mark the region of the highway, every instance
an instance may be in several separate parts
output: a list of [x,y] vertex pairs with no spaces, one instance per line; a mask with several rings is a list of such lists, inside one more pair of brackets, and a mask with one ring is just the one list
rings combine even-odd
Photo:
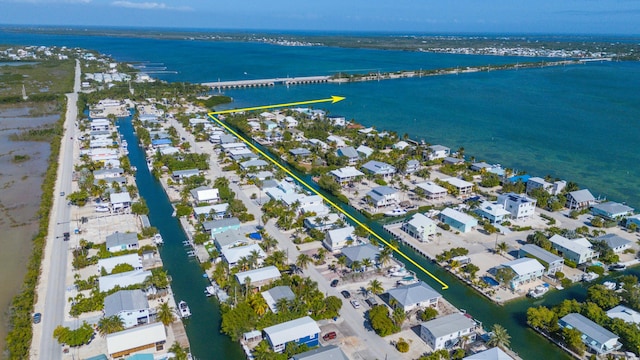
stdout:
[[[54,200],[50,216],[49,231],[46,244],[39,284],[37,290],[37,301],[35,305],[35,312],[42,312],[42,320],[40,324],[34,324],[34,334],[31,347],[30,359],[49,359],[54,360],[62,358],[62,348],[52,336],[54,330],[58,325],[62,325],[64,321],[65,296],[66,284],[65,284],[69,251],[69,243],[64,241],[62,237],[63,233],[70,231],[70,206],[67,205],[66,195],[72,192],[71,186],[73,169],[73,147],[76,136],[77,102],[81,81],[81,74],[80,63],[76,59],[75,78],[73,93],[66,94],[67,100],[67,108],[59,160],[59,165],[54,193]],[[63,191],[66,196],[60,196]]]

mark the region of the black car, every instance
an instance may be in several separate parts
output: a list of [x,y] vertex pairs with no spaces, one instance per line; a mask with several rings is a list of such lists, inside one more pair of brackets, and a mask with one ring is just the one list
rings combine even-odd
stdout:
[[337,279],[335,279],[331,281],[330,286],[333,287],[337,287],[337,286],[339,282],[339,280]]
[[33,316],[33,323],[36,324],[40,323],[41,321],[42,314],[40,313],[35,313]]
[[345,298],[350,298],[351,296],[350,292],[346,290],[342,290],[344,291],[341,291],[342,296]]

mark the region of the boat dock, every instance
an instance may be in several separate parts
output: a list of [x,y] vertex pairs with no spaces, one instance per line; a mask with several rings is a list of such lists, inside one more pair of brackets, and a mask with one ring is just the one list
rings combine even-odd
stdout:
[[260,79],[244,80],[228,81],[206,82],[201,84],[210,87],[214,90],[230,89],[237,88],[262,87],[280,85],[310,84],[317,83],[327,83],[332,76],[308,76],[304,77],[292,77],[280,78]]

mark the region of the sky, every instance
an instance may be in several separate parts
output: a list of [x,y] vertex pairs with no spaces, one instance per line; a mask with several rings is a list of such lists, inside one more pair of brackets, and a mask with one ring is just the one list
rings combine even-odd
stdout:
[[0,24],[19,25],[98,26],[277,30],[363,31],[430,33],[493,33],[600,34],[640,35],[640,0],[390,0],[296,0],[42,0],[0,0]]

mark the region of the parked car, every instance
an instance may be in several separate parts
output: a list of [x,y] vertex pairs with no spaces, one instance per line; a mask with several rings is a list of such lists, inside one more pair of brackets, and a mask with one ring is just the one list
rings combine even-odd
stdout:
[[333,287],[337,287],[337,286],[339,282],[339,280],[337,279],[335,279],[331,281],[330,286]]
[[342,290],[344,291],[341,291],[342,296],[345,298],[350,298],[351,296],[350,292],[346,290]]
[[356,300],[355,299],[350,301],[351,305],[356,309],[359,309],[361,307],[360,303]]
[[33,315],[33,323],[36,324],[40,323],[41,322],[42,314],[38,312]]
[[329,332],[323,335],[323,340],[327,341],[330,340],[335,339],[337,336],[336,332],[334,331],[330,332]]
[[65,196],[65,192],[60,192],[60,196]]

